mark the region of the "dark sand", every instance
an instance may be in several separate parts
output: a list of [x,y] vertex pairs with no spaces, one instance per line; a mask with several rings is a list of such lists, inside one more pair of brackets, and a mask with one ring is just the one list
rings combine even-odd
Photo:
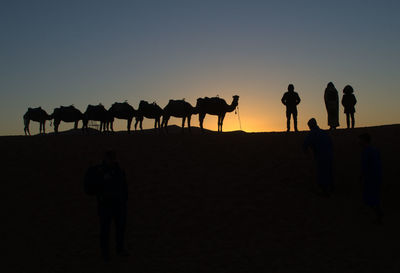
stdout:
[[[400,272],[400,258],[399,179],[400,125],[349,130],[339,130],[334,133],[336,186],[338,191],[327,200],[314,194],[314,168],[312,158],[302,153],[301,146],[306,133],[237,133],[179,135],[162,136],[149,132],[140,134],[33,136],[0,137],[0,147],[2,152],[1,223],[2,272],[164,272],[168,273],[221,272],[364,272]],[[95,198],[83,193],[83,174],[88,166],[99,161],[103,151],[108,148],[115,149],[127,174],[129,185],[127,244],[131,256],[127,258],[112,256],[111,264],[105,265],[100,261],[98,235],[98,221]],[[361,189],[359,181],[360,156],[357,135],[365,131],[370,131],[377,147],[381,149],[384,167],[383,205],[385,213],[384,226],[372,225],[373,214],[361,209]]]

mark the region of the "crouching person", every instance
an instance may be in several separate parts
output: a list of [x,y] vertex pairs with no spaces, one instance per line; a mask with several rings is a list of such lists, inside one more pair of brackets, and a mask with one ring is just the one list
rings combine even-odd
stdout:
[[303,147],[305,153],[309,148],[313,151],[315,162],[316,162],[317,178],[318,186],[319,184],[323,196],[328,197],[332,194],[334,188],[333,181],[333,152],[332,141],[330,135],[325,131],[319,128],[315,119],[313,118],[308,121],[308,125],[310,129],[310,132],[306,138],[304,142]]
[[124,246],[124,237],[126,225],[126,204],[128,196],[127,184],[125,174],[117,162],[115,152],[110,150],[110,151],[105,152],[103,162],[99,165],[91,167],[88,169],[85,175],[85,192],[90,195],[95,195],[97,198],[98,208],[98,212],[100,223],[100,244],[102,257],[104,261],[110,261],[109,239],[110,235],[111,223],[115,222],[116,240],[116,251],[118,256],[127,256],[128,254]]

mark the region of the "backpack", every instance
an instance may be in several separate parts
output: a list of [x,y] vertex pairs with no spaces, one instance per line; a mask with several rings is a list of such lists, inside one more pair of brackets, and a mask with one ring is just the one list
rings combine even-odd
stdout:
[[101,180],[100,182],[101,177],[101,173],[98,166],[92,166],[87,169],[84,176],[84,192],[88,195],[93,196],[99,193],[101,185]]

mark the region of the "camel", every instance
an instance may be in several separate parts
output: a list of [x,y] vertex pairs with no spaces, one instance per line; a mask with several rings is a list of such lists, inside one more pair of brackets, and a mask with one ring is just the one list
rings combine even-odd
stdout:
[[200,126],[203,133],[204,131],[203,126],[203,122],[206,114],[214,115],[218,115],[218,132],[222,132],[222,127],[224,118],[226,113],[234,111],[238,105],[239,96],[235,95],[231,104],[232,105],[228,105],[225,100],[218,97],[208,98],[209,97],[201,98],[197,99],[196,108],[199,114],[199,118]]
[[27,112],[25,113],[23,117],[24,123],[24,129],[25,135],[31,135],[30,132],[29,127],[30,121],[35,121],[40,123],[40,127],[39,132],[45,134],[45,126],[46,120],[52,120],[51,116],[47,114],[47,112],[40,107],[36,108],[31,108],[29,107]]
[[54,120],[54,129],[55,133],[58,133],[58,128],[61,121],[68,122],[74,122],[74,129],[77,129],[78,127],[79,120],[83,120],[83,115],[81,111],[77,109],[72,105],[70,106],[60,106],[59,108],[55,108],[52,115],[51,115]]
[[102,104],[98,104],[100,105],[88,105],[86,110],[84,114],[83,115],[83,125],[82,129],[87,131],[88,127],[88,124],[89,120],[100,121],[100,132],[108,130],[107,125],[111,118],[108,112]]
[[127,127],[128,133],[130,132],[131,124],[133,117],[135,117],[137,112],[134,108],[125,101],[126,102],[120,103],[117,102],[112,105],[108,111],[109,113],[109,117],[107,123],[107,128],[109,123],[111,131],[114,131],[113,126],[114,118],[123,119],[127,120]]
[[182,118],[182,134],[184,131],[185,120],[187,119],[188,126],[189,132],[191,132],[191,128],[190,123],[192,114],[197,114],[197,111],[195,107],[194,107],[183,99],[184,100],[169,100],[169,102],[165,108],[164,107],[163,114],[162,127],[164,127],[168,134],[168,123],[169,119],[171,116],[179,118]]
[[136,120],[135,125],[135,131],[137,127],[138,122],[142,131],[142,126],[143,118],[145,117],[149,119],[153,119],[155,120],[154,127],[157,128],[161,129],[160,119],[163,114],[163,109],[154,102],[151,104],[146,101],[141,100],[143,101],[140,101]]

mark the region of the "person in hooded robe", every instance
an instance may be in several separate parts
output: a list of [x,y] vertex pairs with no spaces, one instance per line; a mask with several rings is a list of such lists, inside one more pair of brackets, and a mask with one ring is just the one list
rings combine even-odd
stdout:
[[354,114],[355,112],[355,106],[357,102],[357,101],[353,93],[355,93],[354,92],[353,88],[349,85],[347,85],[343,90],[344,96],[343,94],[342,100],[342,104],[344,108],[344,112],[346,115],[347,128],[349,129],[350,127],[350,121],[351,123],[351,128],[354,128],[355,124]]
[[328,126],[329,124],[331,130],[336,129],[339,125],[339,99],[338,92],[332,82],[329,82],[325,90],[324,96],[325,104],[327,110],[328,118]]

